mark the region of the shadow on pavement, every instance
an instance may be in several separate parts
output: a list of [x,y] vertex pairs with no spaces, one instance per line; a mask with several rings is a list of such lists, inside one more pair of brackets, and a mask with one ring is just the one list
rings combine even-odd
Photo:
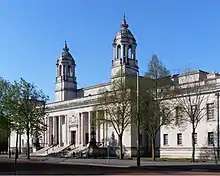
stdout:
[[[0,165],[0,174],[8,174],[6,175],[13,174],[22,174],[22,175],[26,174],[33,175],[46,174],[50,174],[61,175],[68,174],[75,175],[73,174],[82,175],[87,175],[85,174],[94,175],[114,175],[127,174],[125,175],[132,174],[136,175],[141,174],[149,174],[153,172],[158,174],[161,173],[169,175],[178,174],[183,171],[191,171],[192,167],[188,167],[184,166],[185,167],[173,166],[154,166],[138,168],[125,168],[111,167],[97,166],[81,165],[63,164],[41,163],[17,163],[17,164],[6,162],[1,162]],[[213,170],[217,172],[220,170],[219,165],[217,169],[212,169],[212,173],[214,171]],[[204,169],[201,166],[200,169]]]

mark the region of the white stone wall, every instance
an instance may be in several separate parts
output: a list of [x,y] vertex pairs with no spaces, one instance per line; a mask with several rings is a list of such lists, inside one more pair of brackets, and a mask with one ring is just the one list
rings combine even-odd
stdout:
[[[173,124],[169,126],[162,126],[161,128],[161,132],[160,136],[161,142],[160,154],[162,158],[191,158],[192,154],[192,124],[190,123],[184,123],[184,124],[178,127]],[[217,99],[215,94],[218,89],[214,90],[216,91],[212,91],[207,94],[204,95],[205,99],[200,107],[205,109],[204,110],[204,116],[198,125],[196,129],[197,137],[196,152],[195,157],[199,159],[210,157],[210,158],[214,158],[214,152],[213,147],[212,145],[208,145],[208,132],[214,132],[215,136],[214,137],[216,148],[217,146],[217,142],[216,144],[217,137],[216,132],[217,134]],[[206,103],[214,103],[214,119],[212,120],[207,120],[207,114]],[[182,145],[177,145],[177,135],[178,133],[182,133]],[[168,145],[164,145],[164,134],[168,134]],[[173,104],[175,101],[175,99],[171,100],[170,100]]]
[[[15,151],[16,145],[16,140],[17,136],[15,131],[13,131],[10,136],[10,145],[11,151]],[[20,141],[20,136],[18,136],[18,149],[21,145],[21,148],[26,148],[27,146],[27,136],[28,135],[24,134],[22,136],[21,134],[21,139]],[[31,148],[32,146],[32,137],[30,137],[29,142]]]

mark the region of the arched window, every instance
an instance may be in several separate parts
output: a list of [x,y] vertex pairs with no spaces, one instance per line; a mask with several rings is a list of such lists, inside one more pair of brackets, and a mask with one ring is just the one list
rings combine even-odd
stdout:
[[59,76],[61,76],[62,68],[62,66],[60,64],[58,70],[59,68]]
[[131,59],[132,59],[132,47],[133,46],[129,45],[128,50],[128,58]]
[[118,45],[117,48],[117,59],[120,59],[121,57],[121,45]]
[[63,72],[64,80],[66,77],[66,67],[67,66],[63,65]]
[[72,76],[71,70],[71,66],[69,64],[68,69],[68,76]]

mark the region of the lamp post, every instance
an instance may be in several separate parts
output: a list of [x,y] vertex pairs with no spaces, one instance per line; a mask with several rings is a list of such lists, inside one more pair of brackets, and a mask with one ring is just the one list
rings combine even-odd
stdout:
[[137,73],[137,167],[140,167],[140,126],[139,111],[139,70]]

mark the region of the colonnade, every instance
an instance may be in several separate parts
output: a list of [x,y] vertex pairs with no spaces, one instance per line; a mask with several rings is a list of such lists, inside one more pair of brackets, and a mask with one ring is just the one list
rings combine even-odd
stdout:
[[[91,133],[93,129],[96,134],[95,136],[98,143],[99,142],[104,142],[104,141],[107,137],[108,131],[108,127],[106,123],[102,124],[104,123],[99,124],[98,122],[94,122],[94,119],[96,119],[96,116],[99,115],[100,111],[87,111],[85,112],[81,112],[77,114],[75,118],[76,118],[72,123],[70,119],[74,117],[65,115],[54,116],[50,116],[46,118],[47,130],[45,136],[45,142],[48,146],[53,145],[59,145],[60,147],[69,145],[74,144],[77,146],[85,146],[90,142],[91,138]],[[104,119],[106,115],[105,113],[104,113],[103,114]]]

